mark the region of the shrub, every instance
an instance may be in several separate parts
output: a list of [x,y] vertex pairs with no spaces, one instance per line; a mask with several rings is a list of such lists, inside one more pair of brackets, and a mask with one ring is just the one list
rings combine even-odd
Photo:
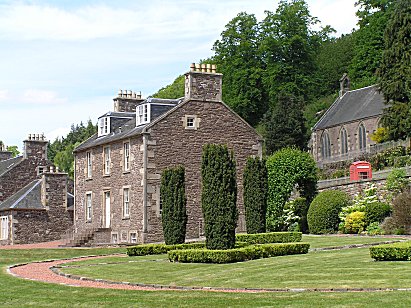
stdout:
[[235,243],[235,229],[237,225],[238,213],[236,205],[237,194],[236,179],[236,166],[233,156],[233,152],[229,153],[227,146],[207,144],[203,148],[201,173],[202,175],[202,188],[201,201],[205,225],[206,247],[209,249],[229,249],[234,247]]
[[260,160],[257,156],[256,158],[249,157],[244,168],[244,174],[243,185],[244,189],[243,196],[245,211],[246,225],[247,233],[262,233],[266,231],[267,194],[268,185],[267,180],[267,168],[264,160]]
[[378,222],[373,222],[369,224],[366,229],[368,235],[372,236],[379,235],[383,234],[383,231]]
[[364,230],[366,225],[365,218],[365,213],[356,211],[349,214],[346,218],[344,228],[345,226],[345,232],[348,233],[360,233]]
[[309,153],[292,148],[285,148],[276,152],[267,159],[268,183],[268,193],[267,220],[266,222],[268,231],[277,231],[283,229],[282,218],[283,210],[285,203],[289,200],[291,193],[296,186],[298,188],[302,197],[306,198],[309,204],[316,194],[317,172],[316,164]]
[[381,223],[384,219],[385,218],[390,215],[391,211],[391,209],[390,205],[385,203],[379,202],[374,202],[376,203],[371,203],[366,205],[365,210],[365,220],[367,224],[370,224],[374,222]]
[[308,211],[307,218],[310,233],[316,234],[333,233],[338,230],[338,227],[340,220],[338,215],[342,208],[350,204],[350,200],[347,194],[341,191],[335,190],[330,190],[328,191],[324,191],[318,194],[311,204]]
[[387,177],[385,186],[389,193],[388,199],[393,200],[399,193],[403,192],[408,185],[409,185],[409,181],[407,177],[406,178],[406,173],[404,169],[393,169]]
[[307,223],[307,217],[308,205],[306,199],[300,197],[293,200],[288,201],[284,206],[282,220],[283,229],[289,231],[298,231],[307,232],[308,228]]
[[379,202],[378,200],[376,187],[372,184],[371,186],[365,189],[363,193],[360,193],[355,196],[353,201],[350,205],[343,207],[339,215],[341,222],[345,222],[347,215],[348,215],[353,212],[365,212],[368,206]]
[[205,248],[205,243],[201,242],[191,243],[171,245],[161,244],[146,244],[128,247],[127,252],[128,256],[142,256],[147,255],[164,254],[171,250],[190,249],[194,249]]
[[277,243],[300,242],[302,238],[302,232],[270,232],[272,233],[249,234],[236,234],[236,241],[241,242],[245,242],[251,244],[256,244]]
[[174,250],[168,252],[168,257],[171,262],[192,263],[226,263],[241,262],[255,259],[296,254],[304,254],[308,252],[310,244],[306,243],[283,243],[281,244],[274,244],[252,245],[246,247],[234,249],[222,250],[195,249],[191,250]]
[[411,261],[411,241],[406,241],[408,242],[403,242],[391,244],[387,244],[370,247],[370,253],[371,257],[377,261]]
[[384,222],[382,226],[385,232],[389,234],[390,233],[397,233],[394,231],[398,230],[402,233],[409,234],[411,233],[411,194],[407,193],[402,193],[396,197],[393,203],[392,208],[392,216]]
[[183,166],[179,166],[174,168],[166,169],[162,172],[161,181],[160,192],[162,203],[162,224],[165,243],[169,245],[176,244],[180,244],[185,242],[186,227],[187,221],[186,205],[185,186],[185,170]]

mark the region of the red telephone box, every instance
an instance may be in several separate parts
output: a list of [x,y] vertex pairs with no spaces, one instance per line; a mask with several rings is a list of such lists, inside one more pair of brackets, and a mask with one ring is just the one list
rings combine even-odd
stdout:
[[371,165],[369,162],[365,161],[358,161],[353,163],[352,163],[350,167],[350,180],[373,179],[372,178],[372,170]]

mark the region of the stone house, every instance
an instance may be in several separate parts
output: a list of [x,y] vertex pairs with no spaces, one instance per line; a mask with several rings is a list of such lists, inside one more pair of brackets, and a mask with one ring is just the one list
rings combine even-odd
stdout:
[[67,174],[56,172],[57,170],[47,158],[47,142],[43,135],[30,135],[24,142],[24,151],[23,156],[12,158],[11,153],[0,150],[0,245],[9,244],[22,244],[58,240],[73,224],[73,211],[74,195],[67,193]]
[[239,212],[238,231],[245,231],[244,209],[242,197],[242,175],[246,160],[250,156],[262,156],[262,139],[253,128],[222,102],[222,75],[215,72],[215,65],[193,65],[190,71],[185,74],[185,96],[180,99],[160,99],[150,97],[144,100],[141,96],[129,91],[120,91],[118,97],[114,98],[114,111],[106,113],[98,119],[98,133],[80,145],[75,150],[75,223],[76,237],[96,243],[139,243],[163,241],[161,218],[160,181],[162,171],[166,168],[182,164],[185,168],[188,222],[186,238],[198,238],[203,232],[203,221],[201,207],[201,158],[203,145],[208,143],[225,144],[233,150],[237,164],[238,206]]
[[321,165],[332,162],[350,159],[357,157],[364,153],[370,152],[370,148],[376,143],[370,139],[370,135],[377,129],[384,109],[384,97],[376,85],[371,86],[354,90],[350,90],[350,80],[345,73],[340,82],[340,89],[339,96],[336,100],[313,127],[311,136],[310,145],[311,152],[316,162]]

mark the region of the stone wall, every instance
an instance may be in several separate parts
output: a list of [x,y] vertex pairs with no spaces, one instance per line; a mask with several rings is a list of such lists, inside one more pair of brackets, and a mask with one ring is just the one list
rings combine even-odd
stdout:
[[[209,143],[228,145],[229,149],[233,150],[237,166],[237,178],[238,194],[237,205],[240,212],[237,231],[245,231],[245,214],[242,196],[243,192],[243,171],[247,158],[252,155],[261,156],[261,149],[260,136],[240,118],[220,102],[189,101],[152,127],[150,131],[148,150],[148,217],[149,221],[148,228],[148,241],[163,241],[160,210],[160,179],[162,170],[178,165],[184,165],[186,172],[185,176],[186,184],[187,208],[188,219],[187,228],[187,238],[198,238],[203,229],[203,219],[201,207],[201,162],[203,145]],[[197,118],[199,125],[196,129],[184,127],[186,115],[192,115]]]
[[4,151],[0,151],[0,161],[6,160],[12,158],[12,152]]
[[[110,191],[111,221],[110,229],[113,234],[121,234],[126,233],[128,238],[123,241],[127,242],[130,233],[133,232],[137,233],[141,243],[141,231],[143,228],[143,208],[142,210],[143,199],[142,176],[140,171],[143,167],[142,163],[143,159],[141,150],[142,140],[142,136],[138,135],[129,139],[116,141],[109,144],[111,160],[110,175],[104,175],[103,170],[103,147],[108,145],[97,146],[87,151],[76,153],[75,197],[75,228],[79,231],[91,228],[101,228],[105,226],[104,192]],[[123,164],[123,146],[124,142],[130,142],[130,171],[124,171]],[[130,206],[130,213],[129,217],[123,217],[123,188],[130,188],[129,204]],[[92,217],[91,221],[86,221],[86,194],[92,192]],[[86,158],[87,152],[91,152],[92,160],[92,177],[87,179],[87,163]]]

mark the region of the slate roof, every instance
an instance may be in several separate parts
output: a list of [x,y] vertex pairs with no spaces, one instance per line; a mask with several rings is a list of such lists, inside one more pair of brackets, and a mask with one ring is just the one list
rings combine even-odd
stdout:
[[23,158],[23,156],[20,156],[12,158],[6,160],[0,161],[0,176],[2,175],[15,165],[19,163]]
[[363,119],[382,115],[383,111],[385,107],[383,94],[379,91],[377,85],[346,92],[343,96],[337,99],[326,112],[318,122],[314,125],[313,130],[319,130]]
[[0,211],[12,209],[33,209],[38,210],[45,209],[41,202],[41,185],[42,179],[36,179],[30,183],[13,195],[1,203],[0,204]]

